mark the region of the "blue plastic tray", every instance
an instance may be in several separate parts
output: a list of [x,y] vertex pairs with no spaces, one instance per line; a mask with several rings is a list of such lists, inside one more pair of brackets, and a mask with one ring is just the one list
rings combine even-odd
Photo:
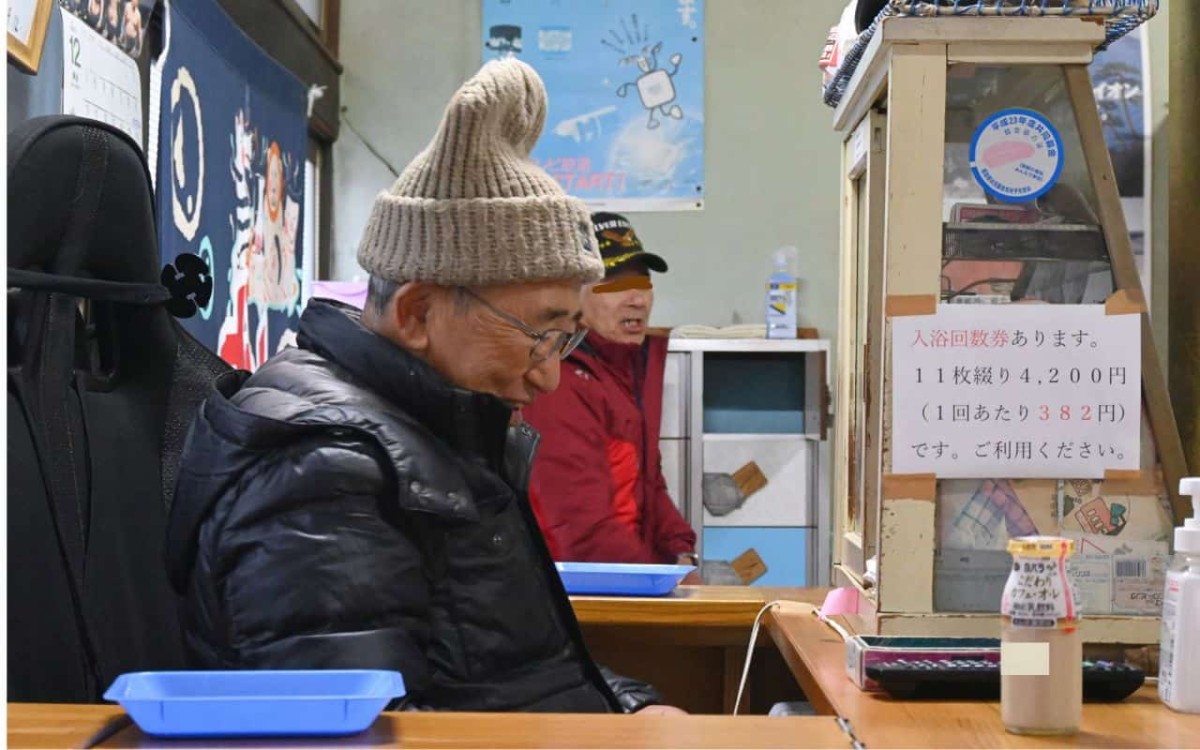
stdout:
[[659,596],[669,594],[676,587],[681,579],[696,568],[691,565],[561,562],[556,565],[568,594]]
[[403,679],[399,672],[376,670],[251,670],[243,671],[189,671],[129,673],[118,676],[103,698],[120,703],[143,732],[154,736],[199,737],[346,735],[367,729],[391,699],[405,695]]

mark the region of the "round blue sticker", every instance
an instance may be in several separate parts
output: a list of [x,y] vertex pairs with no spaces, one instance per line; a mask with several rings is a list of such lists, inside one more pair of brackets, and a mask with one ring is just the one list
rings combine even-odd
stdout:
[[1051,189],[1061,175],[1064,161],[1062,141],[1058,131],[1044,115],[1032,110],[1020,108],[1010,108],[993,113],[981,123],[972,137],[969,155],[972,175],[987,193],[1003,201],[1019,203],[1031,201],[1041,196]]

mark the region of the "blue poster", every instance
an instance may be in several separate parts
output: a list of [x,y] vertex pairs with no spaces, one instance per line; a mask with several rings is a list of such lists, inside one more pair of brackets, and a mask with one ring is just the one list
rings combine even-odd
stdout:
[[1145,95],[1147,83],[1143,74],[1143,56],[1142,41],[1145,27],[1138,27],[1104,51],[1097,53],[1089,69],[1105,137],[1110,153],[1121,198],[1141,197],[1145,196]]
[[483,59],[515,56],[535,67],[545,82],[549,97],[549,111],[543,135],[532,157],[561,183],[568,192],[586,201],[595,211],[690,210],[704,208],[704,0],[483,0]]
[[294,336],[301,301],[304,168],[307,154],[307,93],[304,85],[254,44],[213,0],[170,1],[163,56],[155,63],[161,69],[156,185],[164,285],[184,293],[171,310],[194,336],[232,365],[253,370]]

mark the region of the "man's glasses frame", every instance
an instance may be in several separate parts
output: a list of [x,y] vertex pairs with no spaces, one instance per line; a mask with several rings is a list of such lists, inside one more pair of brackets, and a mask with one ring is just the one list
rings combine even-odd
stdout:
[[530,359],[536,362],[544,361],[557,353],[558,359],[564,359],[574,351],[587,335],[588,329],[580,325],[574,333],[554,328],[538,332],[518,318],[497,307],[468,288],[459,286],[458,289],[500,318],[532,339],[534,344],[530,351]]

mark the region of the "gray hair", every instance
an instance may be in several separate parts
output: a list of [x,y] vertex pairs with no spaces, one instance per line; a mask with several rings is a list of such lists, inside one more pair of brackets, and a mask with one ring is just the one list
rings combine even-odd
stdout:
[[402,284],[372,274],[369,278],[368,285],[366,304],[374,313],[381,315],[385,313],[387,305],[399,290]]
[[[383,315],[386,311],[387,306],[403,284],[402,283],[383,278],[373,274],[369,276],[366,304],[376,315]],[[454,310],[461,314],[470,306],[473,301],[470,295],[462,287],[453,287]]]

